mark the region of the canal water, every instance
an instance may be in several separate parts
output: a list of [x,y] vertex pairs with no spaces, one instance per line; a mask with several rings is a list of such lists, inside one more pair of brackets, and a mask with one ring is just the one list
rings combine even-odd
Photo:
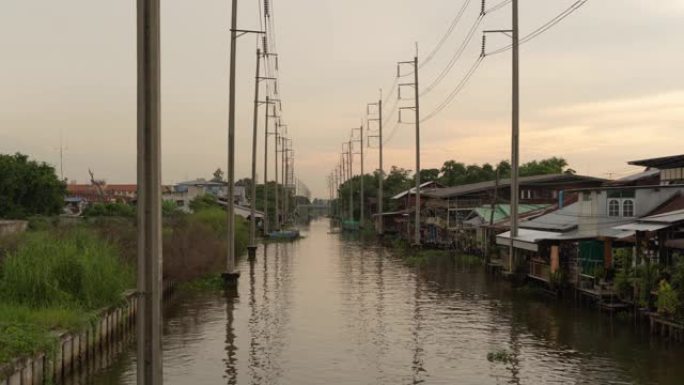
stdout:
[[[260,249],[255,262],[242,261],[239,267],[241,274],[238,295],[230,299],[219,293],[180,295],[165,318],[163,347],[165,384],[191,385],[212,384],[538,384],[684,384],[684,348],[654,339],[631,321],[599,314],[596,310],[568,305],[524,290],[512,290],[507,283],[492,279],[478,266],[473,266],[458,258],[444,258],[420,268],[410,267],[388,250],[329,233],[329,222],[320,220],[303,229],[305,238],[292,244],[272,244]],[[136,359],[133,345],[109,369],[86,381],[90,384],[135,384]],[[488,360],[489,353],[505,352],[506,362]]]

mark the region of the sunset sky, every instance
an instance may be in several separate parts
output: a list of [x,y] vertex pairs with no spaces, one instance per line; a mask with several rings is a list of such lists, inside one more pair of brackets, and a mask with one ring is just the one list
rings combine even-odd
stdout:
[[[680,140],[684,126],[684,54],[681,28],[684,12],[684,0],[591,0],[552,29],[521,47],[521,161],[562,155],[579,174],[619,177],[640,169],[626,166],[628,160],[682,153]],[[61,136],[65,150],[64,173],[68,179],[86,183],[89,168],[110,183],[134,183],[136,178],[136,60],[135,1],[49,0],[4,0],[0,6],[0,153],[22,152],[58,166]],[[297,176],[319,197],[328,197],[326,177],[338,162],[342,144],[365,115],[366,103],[377,100],[380,87],[388,91],[396,74],[396,61],[412,60],[417,42],[420,56],[429,54],[466,0],[273,0],[283,104],[283,118],[294,141]],[[168,184],[198,177],[210,178],[216,167],[226,168],[228,83],[229,1],[162,0],[162,88],[163,182]],[[424,168],[439,167],[448,158],[468,163],[496,162],[510,157],[510,51],[486,57],[463,92],[437,116],[422,125],[422,163]],[[238,44],[237,177],[249,176],[250,170],[255,37],[245,35]],[[472,0],[456,30],[432,61],[419,70],[420,82],[427,87],[446,65],[479,13],[480,0]],[[444,100],[480,53],[480,31],[446,78],[420,101],[425,116]],[[522,37],[566,9],[575,0],[519,0]],[[386,145],[386,171],[392,165],[414,169],[413,126],[401,125]],[[246,29],[259,29],[259,0],[240,0],[239,26]],[[486,16],[478,29],[510,28],[510,5]],[[509,44],[508,36],[489,36],[488,51]],[[377,166],[377,150],[369,147],[365,165],[369,173]],[[386,123],[386,135],[393,128],[396,116]],[[262,150],[263,121],[260,122],[259,146]],[[487,8],[500,1],[487,0]]]

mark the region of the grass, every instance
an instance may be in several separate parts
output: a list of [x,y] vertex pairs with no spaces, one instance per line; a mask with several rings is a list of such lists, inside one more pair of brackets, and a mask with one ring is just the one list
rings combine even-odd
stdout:
[[56,342],[54,331],[77,331],[96,319],[98,310],[104,307],[115,306],[123,302],[123,292],[133,284],[132,270],[123,263],[115,246],[103,240],[90,231],[79,227],[75,227],[61,232],[27,232],[4,258],[0,271],[0,364],[19,357],[52,350]]

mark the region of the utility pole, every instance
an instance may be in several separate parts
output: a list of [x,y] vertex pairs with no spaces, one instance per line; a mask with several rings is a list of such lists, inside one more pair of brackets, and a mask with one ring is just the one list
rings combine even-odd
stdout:
[[280,221],[279,200],[279,187],[278,154],[278,150],[280,139],[280,122],[276,120],[275,139],[274,167],[275,169],[275,189],[274,193],[275,197],[275,222],[276,220],[275,229],[279,232],[281,229]]
[[229,94],[228,138],[228,156],[227,179],[227,230],[228,234],[226,271],[222,275],[226,287],[236,287],[239,276],[239,272],[235,272],[235,232],[234,197],[235,169],[234,171],[235,159],[235,86],[236,70],[237,38],[247,33],[252,33],[263,34],[263,31],[237,30],[237,0],[232,0],[231,15],[230,43]]
[[414,89],[414,107],[404,107],[400,108],[399,119],[401,122],[401,109],[413,109],[415,114],[415,135],[416,157],[415,162],[416,166],[415,175],[415,206],[414,245],[419,247],[421,243],[420,234],[421,198],[420,186],[421,182],[420,174],[421,170],[420,165],[420,126],[419,93],[419,79],[418,74],[419,70],[418,61],[417,51],[413,61],[399,62],[397,73],[398,77],[401,77],[401,65],[409,64],[413,66],[413,71],[414,79],[413,83],[407,83],[399,84],[399,88],[398,97],[401,98],[401,86],[412,86]]
[[268,130],[269,118],[269,113],[270,99],[268,94],[265,99],[265,114],[264,157],[264,167],[263,202],[263,210],[264,214],[263,221],[263,234],[265,237],[268,233],[268,175],[268,144],[269,134]]
[[516,255],[516,251],[514,247],[514,241],[518,236],[519,178],[518,180],[519,172],[519,37],[518,14],[518,0],[513,0],[512,3],[512,99],[512,135],[511,176],[511,225],[509,271],[513,273],[513,266]]
[[[369,119],[369,121],[377,120],[378,124],[378,134],[374,136],[368,136],[368,138],[377,137],[379,142],[379,153],[378,198],[377,210],[379,215],[382,215],[383,211],[383,203],[384,199],[383,194],[384,174],[383,161],[383,131],[382,108],[382,91],[378,102],[369,104],[367,108],[367,114],[370,114],[370,107],[377,104],[378,114],[377,119]],[[378,235],[382,237],[384,235],[383,218],[379,218]],[[370,123],[368,128],[370,132]]]
[[354,222],[354,218],[353,195],[353,143],[351,139],[348,141],[348,161],[349,165],[348,169],[349,175],[349,194],[350,200],[349,202],[350,218],[352,224]]
[[359,133],[359,138],[355,140],[352,139],[352,142],[358,142],[360,145],[360,151],[357,153],[355,153],[360,155],[360,211],[360,227],[363,227],[364,223],[364,205],[365,201],[364,196],[364,151],[363,128],[363,124],[358,128],[352,128],[352,137],[353,139],[353,134],[357,129]]
[[250,238],[248,248],[248,257],[253,259],[256,255],[256,251],[257,247],[256,242],[256,189],[257,145],[258,121],[259,93],[261,50],[257,48],[256,53],[256,65],[255,86],[253,120],[252,155],[251,184],[250,220]]
[[160,101],[160,0],[137,0],[137,160],[138,208],[137,212],[138,244],[137,288],[140,298],[138,302],[136,330],[137,336],[137,384],[142,385],[161,385],[163,381],[161,338],[162,314],[161,309],[162,293],[161,188],[161,140]]
[[[512,28],[509,30],[487,30],[482,32],[486,33],[503,33],[512,38],[512,120],[511,124],[512,128],[511,143],[511,191],[510,195],[511,211],[510,215],[511,219],[509,251],[509,262],[508,266],[509,272],[513,272],[514,262],[517,253],[513,243],[518,236],[519,218],[518,219],[519,208],[519,120],[519,31],[518,8],[518,0],[512,0]],[[482,56],[485,56],[485,36],[483,36],[482,51]]]

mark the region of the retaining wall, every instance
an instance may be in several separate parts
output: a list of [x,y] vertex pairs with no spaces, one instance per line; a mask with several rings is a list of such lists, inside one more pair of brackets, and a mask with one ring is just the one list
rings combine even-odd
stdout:
[[[139,297],[136,292],[132,291],[126,294],[125,304],[120,307],[103,310],[99,319],[95,324],[78,333],[57,333],[59,344],[53,353],[40,353],[32,357],[18,359],[11,363],[0,367],[0,385],[29,385],[60,384],[77,376],[84,380],[99,370],[107,367],[125,348],[130,340],[135,336],[135,322]],[[165,283],[164,288],[165,293],[171,292],[172,284]]]
[[28,224],[28,221],[16,220],[0,220],[0,236],[4,236],[12,234],[24,232],[27,228]]

